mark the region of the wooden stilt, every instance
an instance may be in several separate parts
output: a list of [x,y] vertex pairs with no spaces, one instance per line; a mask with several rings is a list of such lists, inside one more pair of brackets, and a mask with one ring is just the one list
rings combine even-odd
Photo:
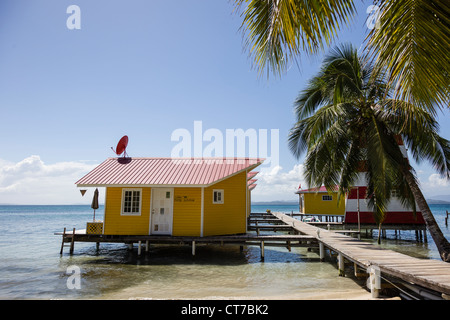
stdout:
[[142,255],[141,254],[141,241],[138,241],[138,256]]
[[149,250],[149,242],[147,239],[145,246],[145,251],[148,252]]
[[324,245],[322,242],[319,242],[319,249],[320,261],[324,261],[325,256],[325,252]]
[[98,251],[100,246],[100,242],[96,242],[96,250]]
[[66,231],[66,229],[65,227],[63,233],[62,238],[62,242],[60,252],[60,254],[63,254],[64,243]]
[[261,251],[261,259],[264,260],[264,241],[261,241],[260,245]]
[[195,241],[192,241],[192,255],[195,256]]
[[369,273],[370,277],[369,279],[370,283],[370,291],[371,289],[372,298],[379,298],[379,295],[381,287],[381,274],[379,269],[378,268],[370,267]]
[[426,227],[423,231],[424,244],[425,243],[429,242],[427,240],[427,231]]
[[345,272],[344,271],[345,267],[344,262],[344,258],[342,254],[340,252],[338,255],[338,262],[339,276],[345,276]]
[[77,229],[73,228],[73,230],[70,249],[70,254],[73,254],[74,249],[75,235],[75,230]]

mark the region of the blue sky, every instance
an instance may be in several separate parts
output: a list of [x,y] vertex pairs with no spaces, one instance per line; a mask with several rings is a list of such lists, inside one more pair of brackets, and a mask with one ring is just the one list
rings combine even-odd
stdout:
[[[136,157],[169,156],[176,142],[170,140],[172,132],[181,127],[193,132],[194,121],[202,121],[203,129],[215,128],[225,133],[225,129],[279,129],[279,168],[262,169],[253,200],[296,200],[294,192],[301,180],[301,159],[297,160],[290,153],[286,142],[288,132],[293,123],[293,101],[306,82],[319,69],[321,56],[301,56],[299,68],[295,65],[281,77],[260,78],[243,46],[243,39],[239,29],[242,19],[235,13],[233,2],[214,0],[169,1],[41,0],[1,0],[0,6],[0,95],[2,147],[0,151],[0,203],[48,204],[59,203],[89,203],[88,198],[82,198],[73,183],[103,160],[114,155],[111,149],[124,134],[129,136],[128,155]],[[341,32],[336,43],[351,42],[359,48],[368,31],[365,23],[369,2],[356,1],[358,14],[353,23]],[[415,165],[426,196],[450,194],[450,183],[439,178],[428,164]],[[69,30],[65,23],[70,16],[65,9],[76,4],[81,10],[81,29]],[[450,118],[448,111],[440,117],[441,135],[450,139]]]

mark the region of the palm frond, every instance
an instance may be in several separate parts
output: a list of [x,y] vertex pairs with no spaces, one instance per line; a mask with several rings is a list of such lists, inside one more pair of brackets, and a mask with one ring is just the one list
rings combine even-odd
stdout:
[[324,44],[329,45],[338,32],[342,28],[342,24],[348,23],[355,13],[355,8],[352,0],[235,0],[236,7],[240,9],[246,5],[241,14],[243,18],[241,29],[246,39],[244,45],[253,59],[260,73],[273,73],[277,75],[283,73],[292,62],[297,60],[302,50],[312,55],[323,49]]
[[396,86],[395,98],[427,109],[432,115],[436,115],[436,108],[449,108],[450,70],[450,40],[448,31],[450,26],[450,6],[447,0],[419,0],[385,1],[380,0],[375,3],[380,7],[379,28],[373,28],[368,37],[368,47],[372,57],[376,57],[377,67],[390,70],[389,83]]
[[383,121],[387,123],[395,130],[402,135],[404,140],[414,159],[419,163],[424,160],[429,161],[440,174],[450,179],[450,141],[440,136],[439,135],[439,125],[435,119],[429,113],[424,110],[406,102],[389,99],[384,102],[384,109],[385,109]]

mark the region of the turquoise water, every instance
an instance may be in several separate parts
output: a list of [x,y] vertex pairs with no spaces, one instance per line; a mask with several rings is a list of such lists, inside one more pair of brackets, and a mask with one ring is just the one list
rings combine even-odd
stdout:
[[[86,222],[93,219],[93,210],[88,206],[0,206],[0,299],[212,299],[221,298],[256,299],[307,299],[324,297],[344,299],[360,295],[366,292],[361,283],[350,278],[338,277],[336,267],[333,263],[320,263],[316,252],[310,252],[305,248],[293,248],[291,252],[284,248],[265,248],[265,262],[261,262],[259,247],[246,247],[242,253],[236,246],[198,246],[193,258],[189,246],[152,246],[149,253],[138,257],[136,248],[130,252],[124,244],[102,244],[98,251],[93,243],[76,243],[74,255],[69,255],[67,247],[62,257],[59,253],[62,238],[53,234],[66,227],[69,231],[73,228],[84,229]],[[388,239],[383,241],[383,246],[427,259],[440,259],[430,235],[427,244],[414,242],[414,232],[403,231],[399,240],[388,233]],[[444,225],[445,210],[450,210],[450,206],[432,205],[431,208],[446,237],[450,238],[449,228]],[[262,212],[267,209],[289,213],[298,211],[297,206],[252,206],[252,212]],[[80,272],[80,288],[70,288],[71,272],[67,272],[74,265]],[[96,219],[102,219],[103,206],[96,211]]]

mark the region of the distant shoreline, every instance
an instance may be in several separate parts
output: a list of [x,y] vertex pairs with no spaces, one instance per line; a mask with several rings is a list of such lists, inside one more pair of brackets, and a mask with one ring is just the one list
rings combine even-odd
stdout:
[[[266,202],[253,202],[250,204],[255,205],[271,205],[275,206],[284,205],[298,205],[298,202],[294,201],[270,201]],[[449,201],[430,199],[428,199],[426,200],[429,205],[431,204],[435,204],[450,205],[450,203]]]
[[449,204],[450,206],[450,202],[442,200],[437,200],[429,199],[431,200],[426,200],[428,204],[442,204],[446,205]]
[[283,205],[287,205],[291,206],[292,205],[297,205],[299,204],[298,201],[268,201],[266,202],[253,202],[250,204],[255,205],[267,205],[274,206]]
[[[296,201],[286,201],[280,200],[282,201],[274,201],[256,202],[252,202],[251,205],[256,205],[277,206],[297,206],[299,203]],[[0,203],[0,206],[67,206],[82,206],[89,205],[90,207],[90,204],[80,204],[82,203],[76,204],[18,204],[4,203]],[[426,200],[429,205],[440,205],[438,204],[446,205],[450,205],[449,201],[429,199]],[[105,204],[101,203],[99,205],[103,206]]]

